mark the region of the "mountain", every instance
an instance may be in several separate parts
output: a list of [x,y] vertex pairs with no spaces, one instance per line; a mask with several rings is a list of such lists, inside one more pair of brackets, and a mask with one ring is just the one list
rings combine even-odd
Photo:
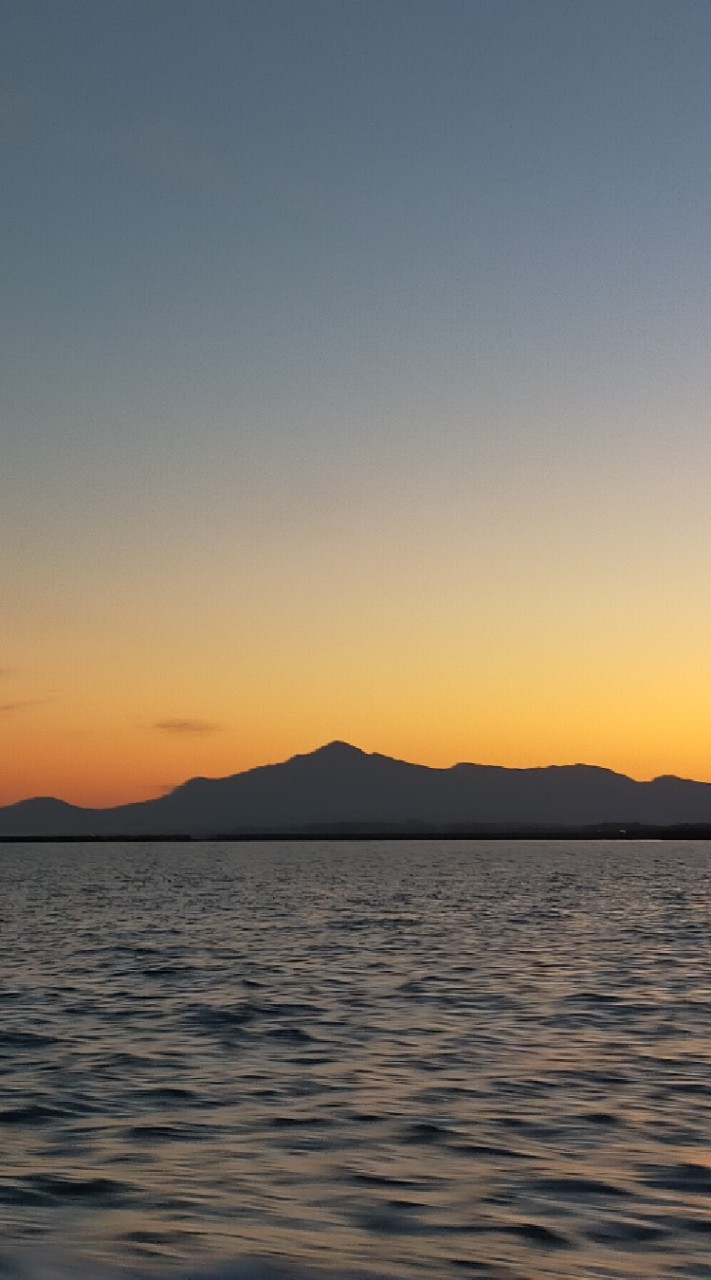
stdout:
[[193,778],[159,799],[107,809],[82,809],[51,798],[27,800],[0,809],[0,837],[52,837],[187,836],[361,830],[444,831],[449,829],[623,826],[670,826],[711,823],[711,784],[666,776],[643,783],[603,768],[581,765],[526,769],[464,764],[442,769],[408,763],[335,742],[310,753],[221,779]]

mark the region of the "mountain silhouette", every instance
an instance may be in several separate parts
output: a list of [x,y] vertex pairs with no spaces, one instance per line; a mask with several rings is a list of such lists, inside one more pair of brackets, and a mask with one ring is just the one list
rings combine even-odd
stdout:
[[0,837],[75,837],[198,836],[369,831],[442,832],[485,828],[516,829],[711,825],[711,784],[666,776],[644,783],[603,768],[581,765],[518,769],[462,763],[449,768],[432,768],[362,751],[343,742],[333,742],[313,752],[220,779],[194,777],[159,799],[104,809],[84,809],[45,796],[0,808]]

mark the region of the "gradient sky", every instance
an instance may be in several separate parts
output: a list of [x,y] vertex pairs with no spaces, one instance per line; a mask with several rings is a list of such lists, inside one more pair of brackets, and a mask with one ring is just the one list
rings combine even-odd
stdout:
[[464,760],[523,766],[586,760],[646,778],[667,771],[711,780],[711,3],[695,0],[12,0],[3,6],[0,113],[3,316],[0,392],[0,803],[42,793],[96,805],[149,797],[193,774],[224,775],[342,738],[364,748],[440,766]]

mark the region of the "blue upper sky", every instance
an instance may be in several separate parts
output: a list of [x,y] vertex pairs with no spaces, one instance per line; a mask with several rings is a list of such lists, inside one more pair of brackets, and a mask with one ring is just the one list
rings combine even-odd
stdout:
[[[23,433],[46,430],[44,407],[78,422],[102,403],[137,420],[139,405],[151,414],[158,437],[194,427],[196,405],[205,419],[236,407],[268,416],[279,442],[283,405],[312,422],[316,440],[374,411],[411,400],[414,414],[435,401],[455,414],[475,396],[488,413],[508,412],[512,395],[600,400],[672,381],[698,386],[707,352],[711,168],[709,164],[711,7],[707,2],[532,0],[404,0],[246,0],[125,0],[115,3],[33,2],[8,6],[3,43],[3,240],[10,408]],[[167,419],[162,429],[153,412],[156,395]]]

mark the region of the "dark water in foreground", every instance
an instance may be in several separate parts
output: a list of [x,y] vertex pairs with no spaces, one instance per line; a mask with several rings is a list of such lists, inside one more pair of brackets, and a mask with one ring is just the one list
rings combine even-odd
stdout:
[[547,1277],[711,1277],[711,846],[702,844],[404,843],[0,846],[0,1276],[302,1276],[466,1277],[531,1280]]

